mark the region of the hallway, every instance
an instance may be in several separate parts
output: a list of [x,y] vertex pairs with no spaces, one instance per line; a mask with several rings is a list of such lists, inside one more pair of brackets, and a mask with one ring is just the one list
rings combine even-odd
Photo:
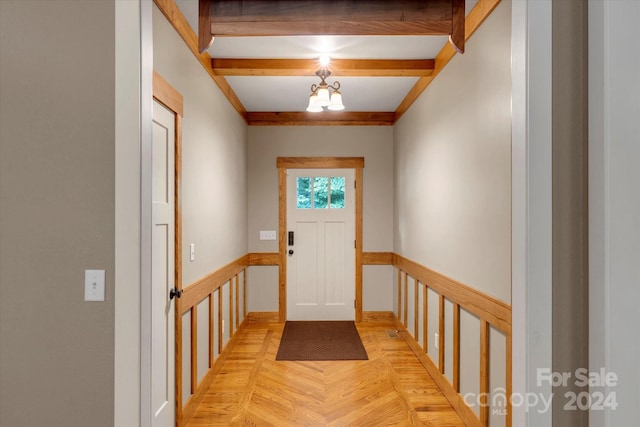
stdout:
[[[286,280],[278,240],[260,240],[261,232],[285,229],[279,218],[277,157],[364,157],[361,249],[362,313],[393,312],[435,362],[429,372],[448,397],[447,385],[460,396],[497,389],[491,374],[512,387],[505,395],[558,397],[548,412],[532,410],[523,403],[508,411],[515,426],[629,426],[640,420],[640,340],[637,303],[640,298],[640,200],[639,87],[640,55],[633,55],[640,35],[640,2],[621,0],[478,0],[474,9],[484,12],[469,31],[464,55],[419,54],[412,62],[434,59],[432,75],[396,78],[419,80],[410,103],[381,93],[373,83],[360,88],[335,71],[344,88],[345,117],[373,119],[350,126],[329,119],[344,116],[321,111],[311,120],[289,120],[308,115],[295,108],[287,112],[274,103],[266,114],[237,96],[230,100],[230,81],[249,77],[216,74],[212,58],[198,52],[199,18],[191,26],[181,11],[199,17],[198,0],[109,0],[101,1],[1,0],[0,7],[0,293],[0,361],[0,427],[153,426],[152,347],[151,319],[153,247],[151,235],[153,186],[152,73],[158,72],[183,96],[181,212],[184,220],[176,252],[185,254],[176,286],[184,290],[183,329],[175,329],[185,356],[176,368],[181,377],[166,387],[183,396],[165,395],[179,413],[211,366],[210,357],[221,352],[248,313],[267,313],[285,318]],[[285,365],[290,377],[320,369],[319,365],[277,364],[271,360],[281,325],[263,325],[256,338],[245,337],[225,369],[254,362],[264,343],[266,357],[241,375],[227,370],[226,377],[240,381],[228,402],[221,419],[252,422],[257,399],[270,399],[272,409],[307,400],[268,395],[266,369]],[[577,368],[617,374],[618,409],[563,411],[564,389],[536,385],[537,369],[574,374]],[[383,371],[397,376],[379,378],[396,409],[427,392],[396,391],[394,379],[403,376],[385,365],[397,352],[363,368],[372,377]],[[324,394],[295,412],[312,424],[348,422]],[[265,101],[295,100],[303,111],[309,100],[310,84],[279,91],[270,83]],[[86,302],[87,270],[104,271],[104,300]],[[496,318],[492,311],[450,288],[453,280],[479,297],[490,296],[503,313]],[[378,112],[354,102],[362,93],[401,104]],[[281,43],[270,43],[271,54],[259,50],[238,60],[279,59]],[[403,420],[449,412],[428,412],[421,402]],[[354,64],[375,65],[369,51],[358,49]],[[325,389],[325,379],[299,383],[313,393]],[[252,72],[246,65],[222,68],[223,74]],[[388,345],[381,335],[366,345]],[[261,117],[282,119],[281,124],[255,120]],[[571,393],[590,391],[569,383]],[[203,402],[197,422],[208,416]],[[363,363],[350,366],[353,375]]]
[[384,331],[397,328],[391,321],[382,320],[358,323],[357,327],[369,357],[368,361],[311,362],[284,362],[275,360],[284,324],[278,323],[248,322],[245,328],[241,331],[236,344],[200,403],[194,415],[186,425],[190,427],[240,425],[279,426],[396,425],[419,426],[464,426],[464,424],[403,338],[390,338]]

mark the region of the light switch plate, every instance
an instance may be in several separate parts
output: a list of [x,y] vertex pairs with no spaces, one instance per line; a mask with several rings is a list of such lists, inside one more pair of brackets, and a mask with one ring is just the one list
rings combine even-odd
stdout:
[[84,301],[105,301],[105,270],[85,270],[85,294]]
[[276,231],[274,230],[269,230],[265,231],[261,230],[260,233],[260,240],[268,240],[272,241],[276,240]]

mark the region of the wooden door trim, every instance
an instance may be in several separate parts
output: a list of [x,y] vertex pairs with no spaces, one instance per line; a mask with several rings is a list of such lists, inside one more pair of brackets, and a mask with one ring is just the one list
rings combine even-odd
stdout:
[[287,206],[286,195],[287,181],[286,168],[278,167],[278,176],[279,182],[278,186],[279,190],[279,273],[279,307],[278,311],[279,315],[279,322],[286,322],[286,310],[287,304],[286,271],[287,264],[286,255],[286,234]]
[[325,169],[360,169],[364,168],[364,158],[360,157],[277,157],[277,167],[280,169],[312,169],[316,168]]
[[[175,113],[174,182],[174,278],[174,288],[182,290],[182,230],[181,195],[182,158],[182,142],[181,138],[183,110],[183,96],[160,75],[154,71],[153,76],[153,98],[170,110]],[[175,298],[175,409],[176,425],[181,427],[183,418],[182,409],[182,312],[179,298]]]
[[362,182],[364,163],[364,157],[278,157],[276,164],[278,171],[279,205],[279,256],[280,260],[279,273],[279,321],[286,322],[287,292],[286,273],[287,264],[286,247],[287,201],[287,169],[355,169],[355,234],[356,238],[355,271],[355,320],[359,323],[362,319],[362,276],[363,256],[362,252],[363,220],[363,186]]

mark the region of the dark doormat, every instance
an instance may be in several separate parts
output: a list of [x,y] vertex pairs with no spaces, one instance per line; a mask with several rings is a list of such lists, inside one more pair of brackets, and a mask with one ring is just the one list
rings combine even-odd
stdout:
[[353,321],[286,321],[276,360],[300,361],[345,360],[369,360],[357,330]]

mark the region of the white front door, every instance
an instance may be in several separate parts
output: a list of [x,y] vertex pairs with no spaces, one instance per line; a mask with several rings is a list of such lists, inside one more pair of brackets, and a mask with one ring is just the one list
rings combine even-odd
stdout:
[[174,304],[169,297],[170,291],[174,286],[175,277],[174,244],[175,202],[174,187],[175,137],[175,114],[154,100],[153,112],[152,149],[153,222],[152,243],[152,276],[151,335],[152,339],[151,372],[152,426],[157,427],[175,426],[175,329],[175,313]]
[[351,169],[288,169],[287,181],[287,320],[355,320],[355,194],[354,181],[355,171]]

